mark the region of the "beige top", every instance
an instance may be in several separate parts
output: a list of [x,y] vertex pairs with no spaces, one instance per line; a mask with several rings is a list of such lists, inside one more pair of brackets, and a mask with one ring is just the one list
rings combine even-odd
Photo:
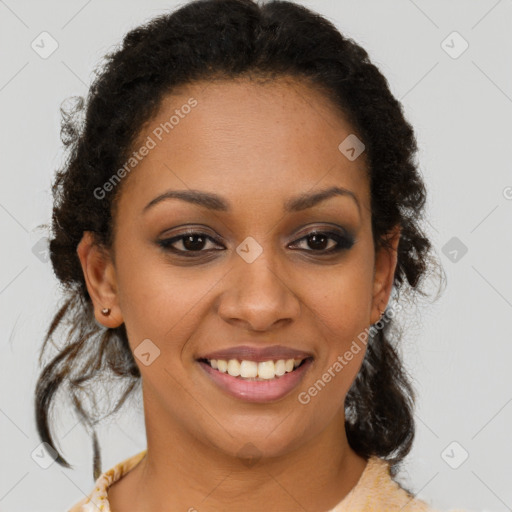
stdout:
[[[328,512],[424,512],[439,512],[423,501],[411,496],[391,478],[389,471],[389,463],[377,457],[371,457],[368,462],[357,484],[341,502]],[[119,463],[98,477],[95,483],[95,487],[89,496],[73,506],[68,512],[112,512],[108,501],[107,494],[108,487],[121,478],[145,456],[145,450]],[[464,512],[454,510],[451,512]]]

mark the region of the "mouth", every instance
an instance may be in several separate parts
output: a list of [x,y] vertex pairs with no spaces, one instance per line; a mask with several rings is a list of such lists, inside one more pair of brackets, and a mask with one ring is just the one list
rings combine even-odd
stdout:
[[251,381],[266,381],[280,378],[284,375],[293,372],[303,364],[308,359],[313,358],[284,359],[261,361],[260,362],[249,360],[227,359],[207,359],[203,358],[198,361],[209,365],[212,369],[239,379]]
[[283,359],[271,359],[259,361],[233,358],[229,359],[213,359],[203,358],[196,360],[209,379],[215,386],[232,397],[249,402],[272,402],[283,398],[299,385],[305,374],[312,365],[313,357],[306,357]]

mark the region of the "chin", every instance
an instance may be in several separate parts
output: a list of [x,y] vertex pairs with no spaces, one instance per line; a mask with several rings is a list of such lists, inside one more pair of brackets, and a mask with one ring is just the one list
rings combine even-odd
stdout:
[[304,433],[297,429],[297,422],[291,420],[291,413],[285,420],[283,416],[273,421],[266,421],[259,418],[251,422],[245,419],[236,424],[238,428],[231,428],[222,439],[216,439],[214,443],[217,449],[231,456],[239,458],[247,464],[253,464],[257,460],[283,457],[300,448],[305,443]]

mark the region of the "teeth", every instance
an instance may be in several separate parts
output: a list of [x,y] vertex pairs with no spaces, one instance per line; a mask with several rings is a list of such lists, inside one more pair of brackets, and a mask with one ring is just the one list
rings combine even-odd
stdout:
[[258,376],[258,363],[251,361],[243,360],[240,364],[240,376],[244,378],[254,378]]
[[266,361],[264,362],[259,362],[258,365],[258,377],[264,379],[271,379],[275,377],[275,365],[273,361]]
[[237,360],[233,359],[231,359],[230,361],[229,359],[227,366],[227,370],[228,374],[235,377],[240,375],[240,364]]
[[274,367],[275,373],[275,375],[280,376],[284,375],[286,371],[286,365],[284,360],[278,360],[275,364],[275,369]]
[[227,373],[234,377],[239,377],[247,379],[266,380],[275,378],[291,372],[301,364],[302,359],[272,360],[260,362],[245,360],[239,361],[235,359],[225,360],[217,360],[213,359],[208,361],[211,367],[223,373]]

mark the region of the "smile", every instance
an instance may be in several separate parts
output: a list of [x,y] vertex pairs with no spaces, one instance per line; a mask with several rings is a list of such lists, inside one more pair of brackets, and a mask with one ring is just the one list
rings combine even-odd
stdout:
[[198,363],[206,374],[215,385],[230,396],[250,402],[266,402],[278,400],[290,393],[300,382],[311,365],[313,358],[308,357],[303,359],[282,359],[262,361],[258,362],[244,359],[199,359]]
[[243,379],[256,380],[268,380],[283,376],[286,373],[290,373],[302,363],[305,359],[280,359],[276,361],[271,360],[259,362],[248,360],[242,360],[232,359],[228,360],[218,359],[205,360],[213,369],[223,373],[227,373],[234,377],[239,377]]

